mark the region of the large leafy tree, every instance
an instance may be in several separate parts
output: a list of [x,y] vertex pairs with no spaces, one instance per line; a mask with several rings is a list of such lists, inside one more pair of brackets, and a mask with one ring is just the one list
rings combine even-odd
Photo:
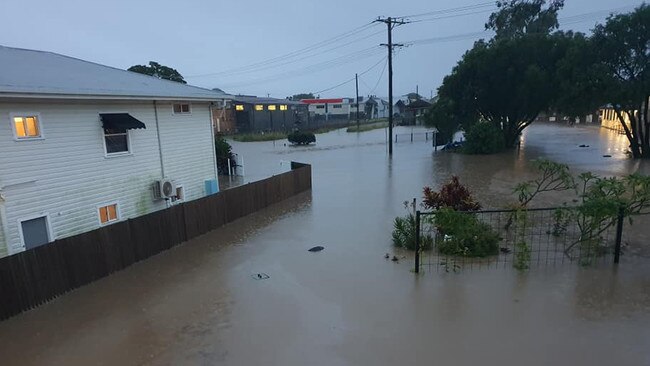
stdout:
[[[650,6],[643,4],[630,13],[610,16],[604,25],[596,25],[591,40],[598,62],[594,69],[599,73],[603,88],[598,89],[602,92],[601,98],[613,107],[621,123],[630,142],[631,151],[634,157],[650,158],[650,125],[648,105],[650,97]],[[625,123],[626,116],[630,124]]]
[[492,124],[502,131],[506,147],[511,147],[515,145],[521,132],[534,121],[540,112],[548,110],[552,104],[556,95],[555,74],[556,66],[563,56],[569,43],[563,33],[551,36],[543,34],[530,34],[517,37],[489,42],[479,41],[468,51],[445,79],[439,90],[440,97],[453,101],[456,106],[456,114],[465,116],[465,125],[474,111],[484,121]]
[[563,0],[551,0],[548,5],[546,0],[512,0],[497,2],[498,10],[490,16],[485,28],[495,31],[495,37],[488,41],[479,41],[463,57],[443,81],[437,95],[445,101],[431,110],[429,121],[441,123],[444,118],[452,117],[466,131],[477,121],[490,123],[502,132],[506,147],[511,147],[515,145],[521,132],[536,119],[540,112],[548,110],[554,103],[556,96],[556,70],[571,42],[572,35],[567,36],[563,33],[550,34],[558,25],[557,14],[564,4]]
[[152,76],[156,77],[160,79],[164,79],[186,84],[186,82],[183,77],[176,69],[166,66],[165,66],[151,60],[148,65],[135,65],[128,68],[128,71],[130,71]]
[[511,0],[507,1],[497,1],[497,6],[499,10],[491,14],[485,28],[495,31],[495,40],[512,38],[528,34],[548,34],[559,27],[557,15],[559,10],[564,6],[564,0],[551,0],[545,9],[546,0]]

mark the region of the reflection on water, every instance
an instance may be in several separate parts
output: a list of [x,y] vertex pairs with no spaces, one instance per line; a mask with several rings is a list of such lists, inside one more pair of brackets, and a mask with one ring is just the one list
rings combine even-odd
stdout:
[[[383,259],[384,253],[409,256],[391,247],[390,236],[393,217],[404,214],[403,201],[421,197],[423,185],[438,186],[456,174],[471,188],[485,207],[502,207],[514,197],[510,194],[515,183],[535,177],[529,161],[544,156],[570,165],[575,172],[591,170],[605,176],[648,171],[648,163],[625,159],[625,141],[608,131],[581,127],[566,127],[540,124],[531,126],[524,135],[521,150],[489,156],[473,156],[433,151],[430,142],[396,143],[392,159],[387,156],[383,129],[357,134],[339,130],[318,136],[315,147],[292,147],[279,143],[233,143],[233,151],[245,157],[246,182],[283,172],[283,161],[298,161],[313,164],[313,191],[241,220],[62,297],[44,306],[0,324],[1,354],[7,364],[90,364],[157,365],[161,364],[288,365],[501,364],[650,365],[650,267],[643,256],[648,254],[648,225],[638,226],[639,240],[630,237],[622,265],[614,272],[611,267],[583,268],[577,266],[547,267],[521,274],[514,270],[476,270],[415,276],[410,270],[412,263],[408,256],[395,263]],[[265,272],[271,277],[262,281],[251,280],[251,274]],[[306,251],[317,244],[326,247],[320,254]],[[545,196],[545,203],[557,202],[563,197]],[[411,131],[398,126],[395,133]]]

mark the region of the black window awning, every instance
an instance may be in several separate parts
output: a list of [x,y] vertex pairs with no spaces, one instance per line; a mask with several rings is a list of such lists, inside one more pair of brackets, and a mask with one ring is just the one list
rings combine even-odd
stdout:
[[100,114],[100,118],[104,129],[114,129],[118,130],[135,129],[146,129],[145,124],[127,113],[110,113],[106,114]]

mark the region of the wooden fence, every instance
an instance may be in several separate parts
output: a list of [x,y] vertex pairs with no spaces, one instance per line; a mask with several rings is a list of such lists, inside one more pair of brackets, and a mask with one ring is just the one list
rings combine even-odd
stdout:
[[21,312],[35,307],[71,290],[92,282],[186,241],[211,231],[237,219],[279,202],[299,193],[311,189],[311,165],[292,162],[292,171],[227,190],[196,200],[173,206],[167,209],[117,223],[75,236],[61,239],[39,247],[0,259],[0,320],[8,318]]

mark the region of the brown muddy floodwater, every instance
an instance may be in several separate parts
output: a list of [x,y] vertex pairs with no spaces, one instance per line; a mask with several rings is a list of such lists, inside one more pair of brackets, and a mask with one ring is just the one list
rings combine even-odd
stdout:
[[[581,127],[572,128],[539,124],[526,131],[521,150],[487,157],[434,152],[428,142],[396,143],[393,160],[387,158],[383,129],[354,135],[341,130],[318,136],[317,146],[293,148],[277,143],[234,143],[234,150],[245,157],[247,181],[284,171],[291,160],[313,164],[313,191],[296,197],[63,296],[43,306],[0,323],[0,361],[2,365],[393,365],[397,364],[510,365],[650,365],[650,247],[647,224],[641,223],[626,233],[629,246],[620,266],[579,267],[574,265],[541,268],[522,273],[509,269],[482,269],[448,273],[413,274],[411,257],[395,263],[383,259],[384,252],[394,253],[389,239],[393,217],[405,213],[401,202],[419,196],[423,185],[437,186],[454,173],[469,185],[486,207],[500,207],[512,200],[511,189],[517,182],[533,177],[529,160],[544,156],[570,165],[575,172],[590,170],[605,176],[650,171],[648,163],[628,160],[624,153],[625,139],[608,131]],[[326,248],[318,254],[306,251],[316,244]],[[270,278],[256,281],[251,274],[266,273]],[[550,196],[543,203],[557,203],[561,198]],[[397,134],[412,130],[398,127]]]

